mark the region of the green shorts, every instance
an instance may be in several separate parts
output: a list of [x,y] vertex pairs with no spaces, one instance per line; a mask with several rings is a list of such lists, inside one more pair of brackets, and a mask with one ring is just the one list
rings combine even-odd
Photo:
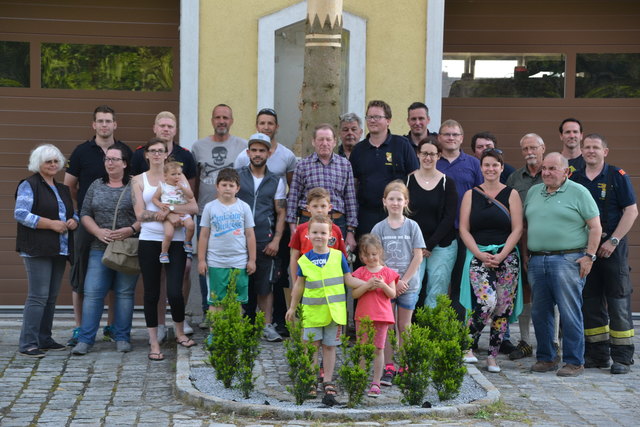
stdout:
[[213,305],[222,300],[227,294],[231,272],[237,272],[236,277],[236,286],[237,300],[243,303],[248,303],[248,275],[245,269],[208,267],[208,273],[207,278],[209,294],[208,303],[209,305]]

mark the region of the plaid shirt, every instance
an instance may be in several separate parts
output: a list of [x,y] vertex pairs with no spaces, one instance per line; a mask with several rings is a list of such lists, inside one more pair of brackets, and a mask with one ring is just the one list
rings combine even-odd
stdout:
[[343,213],[346,217],[346,226],[357,227],[357,206],[352,168],[348,160],[343,157],[333,154],[329,162],[326,166],[319,159],[316,152],[298,162],[296,166],[287,201],[287,222],[296,223],[299,209],[306,210],[306,195],[309,190],[316,187],[321,187],[327,190],[330,194],[333,211]]

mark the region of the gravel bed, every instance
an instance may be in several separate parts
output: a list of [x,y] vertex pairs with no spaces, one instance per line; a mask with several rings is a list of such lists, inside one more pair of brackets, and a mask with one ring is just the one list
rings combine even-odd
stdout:
[[[269,405],[279,408],[293,408],[302,409],[327,408],[319,399],[306,401],[301,405],[297,405],[293,402],[278,399],[257,391],[253,391],[249,399],[244,398],[241,391],[235,388],[229,389],[224,388],[222,382],[217,380],[213,368],[209,367],[192,367],[190,379],[195,388],[204,393],[218,398],[237,402],[262,405]],[[440,402],[435,390],[430,387],[425,398],[434,407],[447,407],[472,402],[487,396],[487,392],[468,375],[466,375],[459,394],[456,398],[442,402]],[[381,410],[402,410],[410,407],[402,404],[398,398],[397,403],[386,403],[374,404],[376,400],[365,396],[364,398],[370,405],[360,405],[356,410],[370,409]],[[346,403],[347,397],[344,393],[339,393],[338,402]],[[383,394],[389,390],[393,390],[396,394],[401,395],[395,386],[390,389],[383,386]],[[288,399],[292,397],[283,387],[282,393],[286,394]],[[345,411],[350,411],[346,406],[336,406]]]

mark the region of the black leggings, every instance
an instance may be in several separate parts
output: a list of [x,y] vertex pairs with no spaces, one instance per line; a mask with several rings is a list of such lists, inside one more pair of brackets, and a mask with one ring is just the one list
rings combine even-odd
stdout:
[[[144,285],[144,310],[146,326],[150,328],[158,327],[158,312],[157,308],[161,287],[161,271],[162,265],[159,261],[159,256],[161,252],[161,241],[147,241],[139,240],[138,256]],[[165,268],[168,298],[171,309],[171,315],[174,322],[183,322],[185,317],[185,303],[182,293],[182,284],[186,261],[186,254],[184,250],[182,241],[172,241],[169,248],[170,263],[164,264]]]

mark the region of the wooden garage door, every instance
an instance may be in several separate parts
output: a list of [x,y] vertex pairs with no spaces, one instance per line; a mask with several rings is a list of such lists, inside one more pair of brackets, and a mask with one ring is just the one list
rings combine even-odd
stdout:
[[[21,59],[27,64],[27,72],[16,78],[0,79],[0,262],[2,269],[0,276],[0,305],[23,304],[26,293],[26,279],[22,262],[15,252],[15,222],[13,218],[14,194],[18,180],[29,175],[26,166],[30,150],[42,143],[51,143],[59,147],[67,157],[78,144],[92,137],[92,112],[97,105],[106,104],[115,109],[118,126],[116,137],[134,148],[153,136],[151,131],[154,117],[159,111],[168,110],[178,114],[179,80],[179,0],[114,0],[100,3],[75,0],[54,0],[45,2],[0,0],[0,43],[4,43],[0,62],[8,62],[10,54],[24,46],[29,57]],[[129,59],[122,62],[137,63],[137,52],[165,52],[162,84],[139,82],[130,79],[114,85],[119,80],[109,74],[111,85],[93,81],[85,73],[101,76],[100,62],[113,61],[113,53],[128,50]],[[85,68],[78,70],[57,59],[53,54],[74,49],[85,55],[100,52],[99,58],[86,58],[75,65]],[[58,304],[70,304],[70,289],[65,276]],[[75,80],[64,74],[65,70],[83,75]],[[54,65],[61,74],[51,77],[49,72]],[[121,64],[111,64],[107,71],[118,70]],[[146,75],[159,72],[151,69]],[[47,68],[43,71],[41,66],[44,62]]]
[[[471,135],[481,131],[491,131],[497,135],[500,147],[506,152],[506,162],[520,168],[523,163],[518,144],[524,133],[535,132],[542,136],[548,151],[561,151],[558,126],[565,117],[576,117],[582,121],[585,133],[599,132],[609,139],[610,152],[607,161],[625,169],[631,178],[637,195],[640,194],[640,147],[637,141],[640,130],[640,98],[581,98],[576,96],[576,57],[586,53],[600,54],[623,53],[640,54],[640,2],[629,0],[613,0],[605,2],[598,0],[533,0],[518,2],[503,0],[489,0],[478,2],[463,0],[446,0],[444,49],[446,53],[559,53],[565,56],[564,96],[557,98],[476,98],[448,97],[443,99],[443,119],[454,118],[463,125],[465,133],[464,148],[469,149]],[[637,221],[629,235],[632,282],[637,285],[640,281],[640,228]],[[633,311],[640,312],[640,291],[632,296]]]

